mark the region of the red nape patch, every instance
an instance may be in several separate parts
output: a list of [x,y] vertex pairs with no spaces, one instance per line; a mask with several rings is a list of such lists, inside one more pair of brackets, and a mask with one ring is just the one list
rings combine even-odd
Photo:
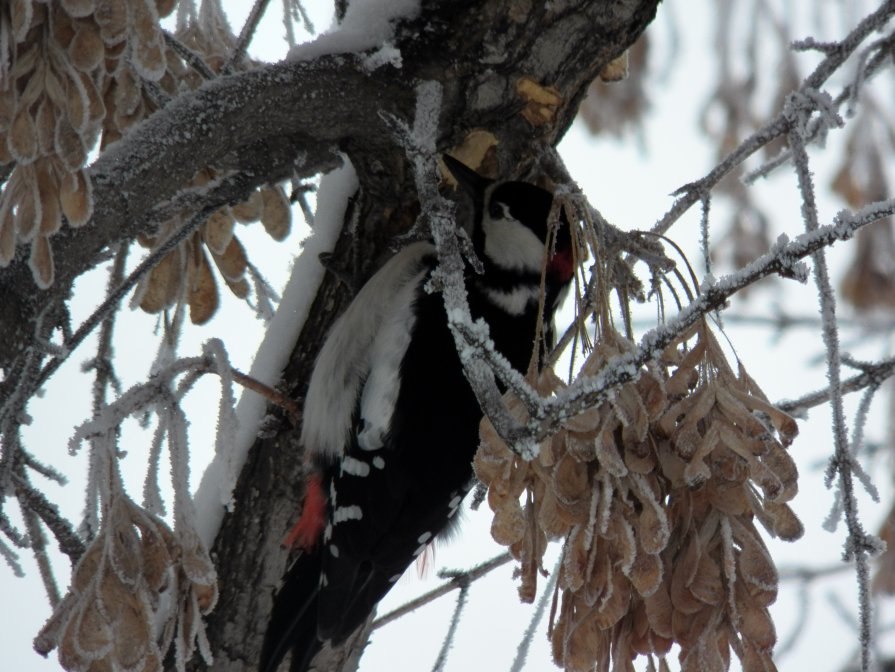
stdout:
[[547,270],[549,276],[561,282],[565,282],[571,279],[574,273],[574,263],[572,251],[570,249],[556,252],[550,259],[548,263]]
[[301,515],[298,521],[283,541],[283,546],[291,549],[300,548],[306,550],[312,549],[319,542],[326,520],[326,500],[324,496],[320,475],[313,474],[308,477],[303,508]]

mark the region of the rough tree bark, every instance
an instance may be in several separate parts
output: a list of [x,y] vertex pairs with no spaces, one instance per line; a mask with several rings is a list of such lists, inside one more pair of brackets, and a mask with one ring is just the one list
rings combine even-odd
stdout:
[[[387,66],[368,74],[354,59],[333,59],[334,71],[314,73],[317,64],[291,64],[274,67],[285,74],[301,71],[308,80],[289,84],[324,96],[325,103],[296,91],[286,95],[300,108],[288,112],[307,117],[301,106],[309,103],[337,108],[335,125],[308,133],[318,141],[331,140],[349,156],[358,173],[360,192],[345,220],[353,216],[359,224],[351,236],[343,233],[333,258],[348,277],[363,279],[389,240],[410,228],[419,210],[406,157],[382,122],[381,110],[412,122],[415,87],[420,80],[438,80],[444,91],[438,149],[455,147],[472,129],[486,129],[498,138],[496,161],[503,175],[528,173],[542,148],[556,144],[571,122],[590,82],[635,40],[655,14],[657,2],[650,0],[567,2],[540,3],[521,0],[424,3],[418,18],[400,25],[395,38],[404,63],[400,71]],[[275,435],[256,442],[236,488],[236,509],[227,516],[213,550],[221,587],[221,598],[209,621],[209,633],[215,658],[214,670],[254,670],[274,591],[288,558],[280,543],[299,509],[302,477],[301,450],[297,442],[299,430],[283,418]],[[328,326],[349,297],[347,287],[331,275],[324,281],[281,383],[296,398],[303,396],[310,368]],[[556,90],[557,102],[544,111],[545,124],[534,125],[521,114],[526,103],[516,91],[522,77]],[[358,116],[354,125],[341,118],[342,105]],[[366,259],[364,267],[354,268],[345,259]]]

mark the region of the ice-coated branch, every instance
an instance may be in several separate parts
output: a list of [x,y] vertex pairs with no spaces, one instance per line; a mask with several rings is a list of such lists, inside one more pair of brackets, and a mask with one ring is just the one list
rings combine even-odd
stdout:
[[228,74],[238,65],[245,55],[249,44],[254,36],[256,29],[268,6],[270,0],[256,0],[242,28],[231,56],[224,68],[224,73]]
[[[877,387],[895,373],[895,358],[890,358],[865,366],[863,372],[850,378],[841,381],[840,388],[842,394],[860,391],[872,387]],[[798,415],[809,409],[829,402],[832,395],[830,387],[826,387],[804,395],[794,400],[784,400],[777,402],[775,406],[786,413]]]
[[[492,366],[506,369],[500,377],[518,384],[521,379],[503,358],[495,359],[492,344],[489,356],[487,347],[479,346],[490,339],[480,333],[488,328],[482,321],[474,322],[470,312],[464,278],[465,268],[456,226],[454,205],[438,193],[437,183],[436,144],[442,92],[440,83],[428,81],[418,85],[416,110],[412,130],[395,117],[387,120],[397,139],[403,146],[414,168],[414,179],[422,209],[420,217],[429,223],[438,256],[438,266],[432,276],[433,286],[442,292],[449,327],[452,333],[465,374],[482,409],[502,436],[511,443],[523,430],[510,414],[497,387]],[[471,344],[464,335],[478,334]]]
[[807,281],[807,268],[801,260],[838,241],[851,239],[860,228],[895,212],[895,201],[890,200],[872,204],[854,213],[840,213],[832,224],[823,226],[790,240],[783,235],[767,254],[763,255],[736,273],[703,285],[699,296],[664,325],[645,334],[636,350],[623,356],[613,357],[597,376],[581,378],[555,396],[544,400],[544,418],[530,420],[528,427],[530,440],[538,441],[554,432],[563,420],[607,399],[615,389],[638,378],[643,366],[657,358],[666,347],[678,339],[689,328],[708,313],[724,307],[731,296],[762,278],[774,274],[803,281]]
[[[834,470],[838,475],[839,493],[849,533],[843,559],[855,561],[860,617],[861,669],[866,672],[870,669],[871,619],[869,556],[877,551],[880,544],[871,539],[864,529],[860,519],[854,489],[853,456],[849,445],[841,384],[841,359],[834,292],[829,275],[824,247],[812,253],[815,281],[819,295],[819,307],[823,322],[822,335],[826,350],[827,376],[831,393],[830,401],[833,418],[834,453],[828,471],[828,480]],[[783,110],[792,125],[788,137],[802,200],[802,214],[806,230],[810,235],[819,229],[819,221],[813,182],[803,134],[810,112],[802,97],[793,95]]]
[[37,490],[22,476],[14,476],[16,497],[23,508],[36,514],[53,534],[62,552],[67,555],[73,564],[83,555],[85,547],[82,541],[66,518],[59,513],[58,507],[47,499],[42,493]]

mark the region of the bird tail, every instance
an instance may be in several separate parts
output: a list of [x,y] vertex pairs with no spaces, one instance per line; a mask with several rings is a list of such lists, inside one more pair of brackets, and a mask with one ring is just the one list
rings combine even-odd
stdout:
[[301,552],[286,573],[282,586],[276,595],[262,650],[259,672],[276,672],[287,652],[292,649],[290,672],[305,672],[322,645],[318,637],[317,607],[321,566],[321,551],[319,546]]

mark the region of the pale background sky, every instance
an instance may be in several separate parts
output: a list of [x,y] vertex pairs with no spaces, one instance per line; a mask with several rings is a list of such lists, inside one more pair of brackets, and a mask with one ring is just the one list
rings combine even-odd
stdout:
[[[713,164],[713,150],[698,132],[697,117],[713,83],[711,3],[702,0],[683,9],[664,2],[650,32],[653,64],[668,60],[673,23],[679,32],[679,47],[665,85],[651,88],[651,113],[647,116],[642,143],[633,134],[619,141],[607,138],[594,139],[577,125],[560,146],[572,175],[609,221],[624,229],[647,229],[671,206],[670,192],[705,173]],[[519,604],[509,566],[474,586],[446,671],[508,670],[533,608]],[[44,396],[29,407],[36,424],[25,430],[25,440],[38,456],[71,474],[71,483],[63,489],[51,484],[45,488],[70,516],[78,518],[83,507],[82,458],[67,456],[66,445],[73,428],[89,414],[89,400],[79,365],[93,354],[94,341],[87,341],[51,381]],[[804,539],[794,544],[770,543],[779,568],[801,563],[827,567],[838,559],[845,536],[843,528],[832,534],[820,528],[832,498],[822,483],[822,466],[831,449],[829,413],[815,408],[791,449],[801,468],[800,494],[791,505],[807,527]],[[790,398],[823,385],[824,373],[816,364],[823,351],[819,333],[801,329],[772,342],[768,329],[731,326],[726,330],[742,361],[772,400]],[[35,565],[22,553],[27,578],[17,580],[5,566],[0,566],[0,670],[60,670],[54,654],[45,662],[32,652],[30,641],[50,613]],[[814,591],[807,626],[798,647],[778,664],[781,669],[839,670],[856,648],[856,636],[831,607],[829,595],[836,596],[856,618],[854,574],[846,572]],[[446,630],[455,599],[450,596],[375,634],[360,668],[365,671],[431,669]],[[207,338],[223,338],[234,366],[247,372],[264,329],[240,303],[228,302],[206,327],[188,329],[180,350],[182,356],[196,355]],[[118,365],[126,387],[142,380],[157,344],[150,317],[124,310],[116,328]],[[286,243],[273,243],[256,225],[239,231],[250,255],[277,289],[283,286],[305,230],[296,211],[294,233]],[[485,506],[480,512],[469,513],[459,540],[437,550],[435,567],[467,568],[502,551],[488,536],[489,516]],[[212,454],[218,383],[210,375],[186,402],[192,423],[193,484],[197,484],[203,466]],[[816,314],[815,287],[780,281],[754,289],[747,303],[735,302],[736,311],[767,316],[778,303],[798,315]],[[795,236],[802,228],[792,172],[784,169],[774,180],[758,185],[757,194],[773,215],[775,225]],[[149,433],[130,423],[125,464],[130,492],[139,499]],[[282,28],[275,5],[250,51],[259,59],[273,61],[283,56]],[[102,270],[78,281],[72,313],[76,324],[102,299],[107,274]],[[782,640],[805,611],[795,586],[784,584],[772,613]],[[891,488],[887,459],[874,464],[884,504],[872,504],[863,496],[860,507],[869,530],[874,530],[886,512]],[[411,569],[384,601],[381,614],[439,583],[433,574],[421,581]],[[684,247],[700,276],[703,262],[696,246],[699,211],[693,210],[669,234]],[[552,670],[543,622],[538,628],[526,670]],[[829,222],[842,205],[820,191],[821,222]],[[870,438],[883,437],[884,396],[876,401]],[[318,31],[326,27],[329,4],[308,5]],[[235,33],[250,2],[227,2]],[[848,256],[843,245],[830,256],[834,277],[840,277]],[[819,186],[829,185],[833,164],[822,160],[814,165]],[[720,232],[728,218],[724,203],[713,204],[713,220]],[[876,349],[854,353],[874,359],[882,354]],[[843,136],[831,137],[832,155]],[[857,398],[847,400],[851,418]],[[891,623],[891,608],[881,620]],[[667,12],[678,11],[672,23]],[[814,6],[805,0],[796,7]]]

